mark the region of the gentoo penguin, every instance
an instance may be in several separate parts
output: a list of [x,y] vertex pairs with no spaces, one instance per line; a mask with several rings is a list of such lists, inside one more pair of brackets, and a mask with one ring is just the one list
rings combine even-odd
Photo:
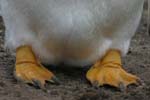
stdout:
[[93,84],[95,84],[98,86],[102,86],[106,84],[111,86],[118,87],[123,86],[125,87],[131,84],[137,84],[139,79],[138,77],[127,72],[122,68],[121,56],[125,56],[128,51],[130,41],[134,34],[139,23],[142,13],[143,8],[144,0],[0,0],[1,13],[6,27],[6,35],[5,42],[7,47],[11,50],[15,50],[16,56],[15,71],[15,75],[17,79],[34,85],[38,84],[41,88],[45,85],[46,81],[53,81],[56,79],[54,74],[49,70],[48,70],[40,63],[57,64],[63,62],[68,65],[79,66],[93,65],[86,75],[87,79]]

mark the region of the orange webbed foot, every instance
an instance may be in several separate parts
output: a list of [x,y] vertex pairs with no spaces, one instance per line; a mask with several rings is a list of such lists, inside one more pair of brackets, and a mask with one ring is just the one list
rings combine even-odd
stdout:
[[26,46],[22,46],[18,48],[16,54],[16,64],[14,74],[17,80],[22,81],[26,83],[29,83],[40,88],[44,88],[47,80],[47,82],[58,83],[58,80],[57,79],[52,72],[47,69],[41,65],[35,56],[31,48],[32,47]]
[[122,67],[120,58],[120,54],[119,52],[114,50],[115,51],[109,51],[103,59],[104,60],[99,61],[93,66],[92,67],[87,73],[86,76],[89,81],[95,86],[99,86],[108,85],[116,87],[122,89],[120,90],[125,90],[128,85],[133,84],[137,84],[137,86],[140,82],[140,79],[136,76],[126,72]]
[[121,90],[125,89],[128,85],[133,84],[138,84],[139,78],[136,76],[126,72],[126,71],[119,66],[115,64],[109,63],[105,65],[98,64],[93,66],[87,73],[87,79],[94,85],[99,86],[108,85],[116,87],[121,89]]
[[46,82],[47,81],[51,82],[55,82],[56,79],[53,73],[42,66],[32,63],[22,63],[20,64],[16,64],[15,72],[14,74],[17,80],[22,81],[26,83],[29,83],[34,85],[35,86],[42,88],[44,88],[44,86]]

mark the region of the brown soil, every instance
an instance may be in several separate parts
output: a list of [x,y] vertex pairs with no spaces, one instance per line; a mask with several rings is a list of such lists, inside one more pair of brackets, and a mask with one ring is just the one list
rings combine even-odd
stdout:
[[143,18],[142,19],[141,24],[138,29],[137,33],[132,40],[132,41],[129,52],[126,57],[123,58],[124,67],[127,71],[137,75],[146,83],[143,87],[129,86],[127,91],[125,92],[121,92],[118,90],[114,88],[107,86],[96,88],[92,87],[88,82],[85,77],[85,72],[86,74],[87,69],[75,68],[65,68],[61,69],[53,67],[54,68],[50,67],[57,76],[61,81],[61,85],[49,84],[47,86],[47,91],[44,91],[22,83],[18,83],[14,78],[13,75],[13,71],[14,67],[15,57],[11,56],[9,52],[5,50],[4,49],[4,26],[2,22],[2,19],[0,19],[0,100],[150,100],[150,37],[146,32],[146,28],[147,24],[146,23],[147,16],[146,9],[143,14]]

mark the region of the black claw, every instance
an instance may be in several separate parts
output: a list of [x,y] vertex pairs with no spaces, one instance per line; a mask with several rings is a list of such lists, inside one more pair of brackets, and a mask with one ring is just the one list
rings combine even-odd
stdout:
[[136,88],[143,88],[145,85],[144,81],[140,79],[137,79],[137,83],[135,84],[139,87]]
[[49,80],[47,80],[48,82],[53,83],[59,85],[61,83],[59,79],[55,76],[54,76]]
[[100,88],[98,87],[100,86],[98,81],[94,81],[93,83],[92,81],[92,86],[96,88]]
[[33,85],[37,88],[44,89],[46,87],[38,80],[33,79],[32,82],[33,80]]
[[119,85],[119,88],[121,92],[125,92],[127,89],[127,87],[125,86],[126,85],[121,82]]
[[137,79],[137,85],[140,86],[144,86],[145,84],[143,80],[139,79]]

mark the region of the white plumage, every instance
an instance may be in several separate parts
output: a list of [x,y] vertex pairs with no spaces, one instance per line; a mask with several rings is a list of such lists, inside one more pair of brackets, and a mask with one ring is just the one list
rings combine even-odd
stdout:
[[85,65],[90,64],[99,59],[104,55],[107,50],[112,49],[117,49],[121,51],[124,56],[127,52],[129,47],[130,41],[135,32],[141,17],[143,6],[144,0],[0,0],[1,11],[6,27],[6,44],[10,49],[15,49],[19,46],[28,44],[32,46],[37,56],[39,56],[42,61],[46,63],[56,64],[62,62],[69,64],[76,65]]

